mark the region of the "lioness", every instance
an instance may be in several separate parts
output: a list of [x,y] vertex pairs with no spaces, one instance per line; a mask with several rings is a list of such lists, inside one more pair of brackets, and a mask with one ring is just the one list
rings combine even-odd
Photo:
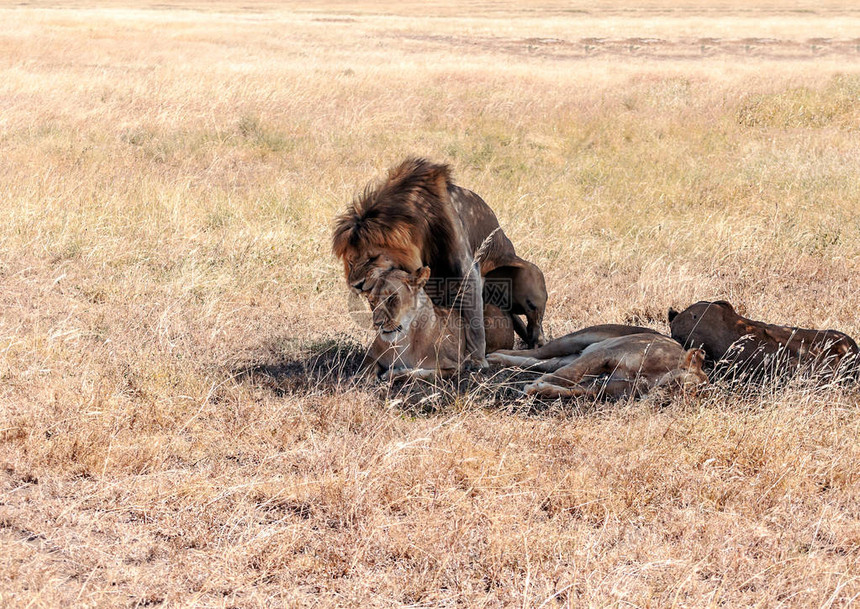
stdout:
[[708,361],[718,365],[718,374],[727,373],[734,377],[760,379],[783,374],[802,367],[828,373],[857,365],[859,347],[852,338],[837,330],[818,330],[768,324],[740,316],[728,301],[699,301],[680,313],[670,308],[668,314],[672,337],[686,347],[700,347],[704,349]]
[[[396,269],[378,272],[368,279],[370,286],[364,294],[372,310],[372,320],[377,333],[364,365],[374,366],[379,377],[386,380],[406,378],[432,379],[449,375],[459,370],[466,350],[465,329],[456,312],[434,305],[423,288],[431,274],[429,267],[422,267],[412,273]],[[513,328],[510,318],[495,306],[487,305],[484,311],[485,334],[489,351],[513,346]]]
[[546,372],[544,376],[525,387],[526,394],[550,398],[589,396],[593,398],[619,398],[625,396],[642,396],[655,387],[666,387],[673,391],[691,391],[708,382],[708,378],[701,368],[705,353],[698,349],[685,350],[675,341],[652,330],[633,326],[603,325],[584,329],[548,343],[539,349],[520,351],[503,351],[489,355],[487,360],[492,364],[526,367]]

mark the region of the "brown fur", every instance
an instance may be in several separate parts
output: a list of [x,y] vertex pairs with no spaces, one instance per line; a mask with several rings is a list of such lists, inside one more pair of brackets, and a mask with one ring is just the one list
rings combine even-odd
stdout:
[[709,380],[701,368],[705,353],[697,349],[686,351],[675,341],[652,330],[630,326],[603,325],[584,329],[548,343],[543,348],[524,351],[501,351],[488,357],[491,363],[535,369],[548,373],[524,389],[527,394],[550,398],[587,396],[592,397],[618,398],[624,396],[641,396],[656,387],[666,387],[673,391],[694,391]]
[[[484,366],[485,342],[480,274],[505,266],[521,266],[524,262],[516,255],[513,245],[500,228],[494,213],[478,195],[451,183],[448,165],[430,163],[423,159],[408,159],[390,171],[385,180],[368,188],[335,221],[332,245],[334,254],[343,261],[348,285],[359,291],[367,290],[366,282],[377,271],[396,268],[412,272],[423,266],[431,268],[432,289],[427,290],[434,303],[441,306],[457,308],[466,327],[467,360]],[[545,287],[542,296],[538,293],[532,300],[546,302]],[[537,289],[541,284],[532,283]]]
[[387,179],[378,184],[370,186],[336,219],[333,237],[333,253],[344,262],[348,282],[353,285],[367,274],[360,266],[362,260],[384,253],[392,265],[412,272],[428,261],[434,261],[448,266],[460,259],[464,244],[457,228],[448,190],[450,175],[448,166],[432,164],[422,159],[410,159],[389,171]]
[[783,374],[802,367],[828,372],[832,372],[857,360],[858,346],[849,336],[834,330],[818,330],[768,324],[743,317],[736,313],[732,305],[725,301],[701,301],[692,305],[680,313],[670,309],[669,316],[672,337],[684,346],[703,348],[710,363],[720,364],[718,373],[737,377],[760,378]]
[[[413,273],[392,269],[376,274],[372,279],[372,288],[364,294],[372,310],[373,321],[377,334],[369,352],[367,364],[375,366],[377,374],[387,379],[409,377],[429,380],[438,376],[446,376],[459,369],[465,354],[464,330],[457,315],[432,303],[423,288],[430,275],[428,266]],[[484,319],[488,350],[510,348],[513,344],[513,329],[510,319],[497,308],[487,304]]]
[[[542,327],[542,323],[547,301],[547,293],[544,276],[537,266],[519,258],[518,262],[494,268],[486,274],[484,282],[484,301],[497,304],[509,314],[515,330],[529,348],[542,346],[546,342]],[[519,315],[526,316],[527,326],[520,320]]]

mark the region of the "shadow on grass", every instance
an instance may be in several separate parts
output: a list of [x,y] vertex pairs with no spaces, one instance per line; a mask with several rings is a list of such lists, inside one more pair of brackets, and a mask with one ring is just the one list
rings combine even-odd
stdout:
[[418,414],[475,406],[506,409],[541,409],[541,405],[523,395],[522,388],[541,373],[510,369],[491,370],[480,373],[461,373],[449,378],[431,381],[407,380],[388,382],[378,380],[375,375],[363,373],[361,367],[367,348],[352,337],[337,335],[314,341],[303,341],[282,337],[265,342],[253,350],[249,359],[233,367],[231,374],[238,381],[257,385],[280,395],[322,393],[331,394],[357,390],[377,397],[390,405]]
[[367,348],[348,336],[335,336],[316,341],[304,343],[292,339],[278,338],[263,344],[256,350],[261,354],[250,361],[237,366],[231,371],[237,380],[260,384],[279,394],[342,390],[358,383],[360,368]]
[[391,382],[381,381],[373,381],[377,394],[386,399],[389,404],[397,406],[414,414],[431,414],[436,412],[475,408],[492,408],[505,410],[532,411],[535,405],[534,400],[525,396],[522,390],[525,385],[540,375],[532,372],[512,369],[496,369],[477,373],[462,372],[444,379],[439,378],[431,381],[416,379],[399,380]]

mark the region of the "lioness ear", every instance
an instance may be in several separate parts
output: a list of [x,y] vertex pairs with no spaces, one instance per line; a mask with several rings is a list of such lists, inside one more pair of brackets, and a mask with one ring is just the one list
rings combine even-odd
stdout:
[[691,349],[686,352],[685,359],[685,368],[691,371],[700,370],[704,362],[705,354],[703,350],[699,348]]
[[670,323],[678,316],[679,312],[674,309],[675,308],[670,307],[668,311],[668,320]]
[[412,274],[412,278],[411,282],[414,287],[419,288],[423,288],[427,282],[430,276],[430,268],[427,266],[425,266],[420,268]]

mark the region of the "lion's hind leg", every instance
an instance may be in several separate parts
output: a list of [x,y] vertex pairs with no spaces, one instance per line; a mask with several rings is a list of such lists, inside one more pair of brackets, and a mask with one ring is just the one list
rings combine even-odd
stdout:
[[563,367],[568,365],[574,360],[576,356],[559,357],[548,359],[540,359],[526,355],[519,355],[522,353],[527,353],[527,351],[509,351],[507,352],[496,352],[492,353],[487,356],[488,363],[492,365],[499,365],[507,367],[516,367],[543,372],[553,372]]
[[[534,382],[526,386],[524,390],[527,395],[534,395],[546,398],[576,397],[588,394],[589,389],[580,383],[591,369],[592,365],[589,361],[582,363],[574,361],[542,376]],[[584,359],[589,360],[593,359],[586,355]]]
[[576,350],[570,349],[566,342],[566,337],[561,338],[550,342],[542,346],[534,348],[521,350],[501,350],[494,352],[498,354],[525,356],[543,360],[574,355],[578,355],[582,349]]
[[524,339],[531,348],[538,348],[544,346],[547,342],[543,330],[542,323],[544,315],[544,307],[532,306],[526,310],[525,316],[527,320],[527,326],[526,330],[527,338]]
[[530,345],[529,349],[533,346],[529,342],[529,333],[527,327],[519,317],[519,316],[513,313],[509,313],[510,318],[515,332],[523,341]]
[[584,395],[597,395],[599,384],[596,388],[594,382],[584,382],[588,376],[592,380],[603,375],[612,373],[614,360],[599,352],[585,353],[564,366],[559,368],[553,372],[545,375],[526,388],[526,392],[537,390],[532,386],[545,387],[541,391],[541,395],[555,390],[548,387],[549,385],[566,388],[564,395],[570,397]]
[[500,350],[495,353],[520,355],[543,359],[567,357],[576,357],[580,355],[590,346],[608,339],[616,337],[602,330],[587,329],[566,335],[548,342],[542,346],[531,349],[521,350]]
[[577,384],[566,386],[558,385],[559,379],[549,374],[537,381],[525,387],[524,392],[528,395],[533,395],[545,398],[573,398],[580,397],[616,399],[631,395],[635,390],[635,384],[628,380],[609,377],[590,377]]

